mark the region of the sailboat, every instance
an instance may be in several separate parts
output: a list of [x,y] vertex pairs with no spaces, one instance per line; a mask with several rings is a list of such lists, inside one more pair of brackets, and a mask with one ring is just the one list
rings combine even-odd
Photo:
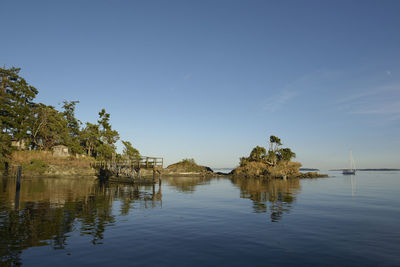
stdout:
[[343,169],[343,174],[346,175],[355,175],[356,171],[354,160],[352,156],[352,152],[350,149],[350,168],[348,169]]

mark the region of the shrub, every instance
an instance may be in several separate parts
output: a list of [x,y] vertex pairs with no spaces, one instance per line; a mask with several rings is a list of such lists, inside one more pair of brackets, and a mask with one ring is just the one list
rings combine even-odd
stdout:
[[48,166],[48,164],[38,159],[33,159],[28,163],[24,163],[22,166],[23,170],[28,173],[33,172],[41,174],[45,172],[47,170]]

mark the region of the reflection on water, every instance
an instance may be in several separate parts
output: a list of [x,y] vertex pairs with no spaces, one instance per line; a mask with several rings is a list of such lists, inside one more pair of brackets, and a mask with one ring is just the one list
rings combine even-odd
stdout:
[[16,179],[3,177],[0,181],[0,255],[2,264],[20,264],[20,253],[27,248],[37,246],[50,246],[54,249],[64,249],[68,244],[68,232],[77,231],[82,235],[90,236],[90,242],[95,245],[103,242],[105,228],[115,224],[115,216],[112,212],[114,199],[121,201],[120,213],[125,216],[133,208],[150,208],[161,206],[162,192],[161,187],[155,186],[141,186],[109,184],[99,184],[94,179],[81,178],[77,179],[65,178],[46,178],[24,179],[18,196],[16,192]]
[[7,266],[25,264],[29,266],[112,266],[116,265],[163,266],[167,265],[182,266],[228,265],[233,266],[297,265],[314,266],[400,266],[399,241],[400,201],[399,197],[400,177],[398,173],[371,173],[363,172],[354,177],[338,177],[319,179],[262,181],[254,179],[240,179],[189,177],[164,177],[162,189],[159,185],[138,186],[117,184],[100,184],[93,179],[49,178],[23,179],[19,198],[15,192],[15,179],[0,177],[0,266]]
[[191,193],[195,192],[197,186],[202,185],[210,184],[211,179],[212,180],[219,179],[208,176],[209,177],[202,177],[194,176],[192,177],[167,177],[163,178],[163,181],[167,182],[169,186],[173,187],[179,192]]
[[241,198],[251,199],[253,202],[253,208],[255,213],[270,213],[271,222],[276,222],[280,220],[284,214],[290,212],[291,206],[295,199],[295,195],[300,191],[300,179],[279,180],[275,179],[270,180],[250,179],[243,179],[233,178],[232,182],[240,188],[241,192]]
[[356,191],[356,182],[355,175],[350,175],[350,179],[352,191],[352,195],[354,198]]

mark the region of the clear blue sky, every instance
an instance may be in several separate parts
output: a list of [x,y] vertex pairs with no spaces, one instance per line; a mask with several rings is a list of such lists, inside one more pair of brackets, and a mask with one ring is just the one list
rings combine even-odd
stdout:
[[234,167],[241,156],[247,155],[255,145],[265,145],[270,134],[278,136],[297,153],[297,158],[305,167],[330,168],[347,167],[348,150],[352,148],[357,167],[400,167],[400,1],[254,1],[250,0],[234,1],[4,1],[0,2],[0,65],[22,67],[21,75],[39,89],[38,101],[57,106],[64,100],[80,100],[77,110],[78,117],[84,122],[97,120],[97,112],[104,107],[110,113],[113,127],[118,130],[123,140],[129,140],[145,155],[165,157],[167,163],[172,163],[184,158],[195,158],[197,162],[213,167]]

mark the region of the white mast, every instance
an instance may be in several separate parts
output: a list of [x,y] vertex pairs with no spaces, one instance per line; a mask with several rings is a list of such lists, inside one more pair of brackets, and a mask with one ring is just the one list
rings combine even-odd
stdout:
[[355,169],[355,164],[354,160],[352,156],[352,150],[350,150],[350,168],[351,170],[355,170],[356,168]]

